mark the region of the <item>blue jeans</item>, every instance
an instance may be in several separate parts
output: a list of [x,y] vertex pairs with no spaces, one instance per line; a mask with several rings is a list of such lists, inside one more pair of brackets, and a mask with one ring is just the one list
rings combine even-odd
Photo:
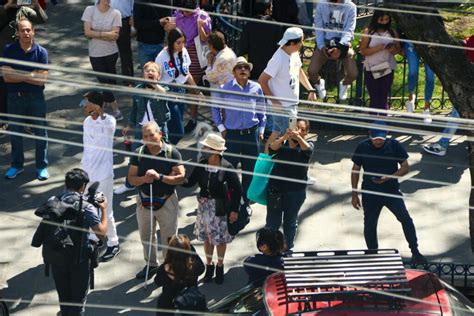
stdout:
[[155,61],[156,58],[163,48],[163,44],[147,44],[142,42],[138,42],[138,59],[141,66],[143,69],[144,64],[150,61]]
[[[46,126],[46,121],[42,120],[35,120],[34,118],[46,118],[46,104],[43,92],[25,93],[18,95],[19,93],[9,92],[7,97],[8,113],[25,116],[21,118],[17,118],[11,117],[9,129],[12,132],[21,133],[25,133],[24,126],[15,124],[15,122],[28,123],[38,126],[32,129],[35,135],[43,138],[35,140],[36,149],[35,156],[35,160],[36,168],[46,168],[48,164],[47,155],[47,130],[41,127]],[[23,136],[11,135],[12,154],[12,161],[11,166],[15,168],[23,168],[24,162]],[[28,117],[32,117],[32,119],[28,119]]]
[[[419,65],[420,57],[413,44],[414,43],[405,43],[405,54],[408,66],[408,92],[413,94],[416,90],[416,87],[418,83]],[[434,87],[434,73],[425,61],[425,84],[424,97],[425,101],[430,102],[432,98]]]
[[[184,117],[185,104],[177,102],[169,101],[168,104],[170,112],[170,119],[167,124],[168,125],[169,139],[168,139],[171,144],[176,145],[181,139],[184,135],[185,132],[183,123]],[[177,89],[171,88],[170,90],[175,93],[184,93],[184,89]]]
[[418,249],[417,239],[415,227],[412,219],[410,216],[403,200],[400,192],[394,194],[400,194],[400,198],[380,196],[371,194],[362,194],[362,204],[364,212],[364,236],[368,249],[378,249],[377,227],[378,221],[381,211],[384,206],[388,208],[402,225],[403,231],[406,239],[412,252],[416,252]]
[[[259,152],[258,129],[256,126],[251,132],[242,134],[242,131],[238,130],[227,130],[226,135],[226,146],[227,148],[225,157],[235,168],[240,161],[241,165],[241,169],[244,171],[253,172],[257,157]],[[244,198],[248,203],[247,195],[247,191],[250,185],[252,178],[252,174],[242,174],[242,185]],[[227,153],[234,154],[233,156],[226,155]],[[251,156],[249,157],[240,157],[242,156]]]
[[294,242],[297,230],[298,222],[298,213],[304,202],[306,197],[306,190],[293,191],[282,193],[269,190],[268,194],[267,205],[266,226],[274,230],[279,230],[283,217],[283,229],[287,244],[288,250],[292,250],[294,246]]
[[[291,116],[296,117],[297,115],[297,106],[295,105],[291,105],[293,106],[283,107],[284,113],[276,114],[272,114],[273,125],[272,130],[274,132],[279,132],[280,134],[284,134],[289,127],[289,117]],[[274,107],[273,110],[275,109]]]
[[[455,133],[458,127],[458,123],[452,122],[448,122],[446,127],[445,128],[442,133],[444,134],[448,134],[451,136],[441,138],[438,142],[441,147],[446,148],[449,146],[449,142],[452,137]],[[455,118],[460,118],[459,114],[455,108],[453,106],[451,113],[450,112],[450,117]]]

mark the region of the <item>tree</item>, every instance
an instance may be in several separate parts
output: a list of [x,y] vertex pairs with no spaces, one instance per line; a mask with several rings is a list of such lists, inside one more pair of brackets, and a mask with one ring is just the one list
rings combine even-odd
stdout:
[[[468,59],[463,50],[429,45],[421,45],[415,44],[416,48],[423,59],[433,70],[439,79],[453,104],[463,118],[474,119],[474,66]],[[408,39],[422,41],[462,46],[462,43],[449,35],[440,16],[414,14],[402,12],[395,12],[390,14],[392,15],[400,28],[405,34]],[[470,142],[468,151],[469,159],[469,165],[471,180],[471,191],[469,201],[469,225],[471,244],[471,251],[474,251],[474,144]],[[384,0],[384,5],[390,8],[406,10],[405,4],[426,6],[426,2],[418,3],[412,0]],[[474,136],[474,132],[468,131],[469,136]],[[439,13],[435,8],[432,12]]]

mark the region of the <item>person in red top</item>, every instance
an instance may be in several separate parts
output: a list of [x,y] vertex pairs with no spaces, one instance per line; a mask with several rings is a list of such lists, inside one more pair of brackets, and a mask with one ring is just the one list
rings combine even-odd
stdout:
[[[464,39],[464,44],[467,49],[468,48],[474,49],[474,35],[472,35],[469,37]],[[469,50],[465,49],[465,53],[470,61],[472,62],[470,63],[474,63],[474,50]]]

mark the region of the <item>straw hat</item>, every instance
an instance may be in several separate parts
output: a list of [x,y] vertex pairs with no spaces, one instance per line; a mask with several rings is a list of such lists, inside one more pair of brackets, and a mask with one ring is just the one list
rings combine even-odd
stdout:
[[242,56],[239,56],[236,60],[233,67],[233,71],[239,65],[248,65],[250,69],[251,72],[253,68],[253,64],[249,62],[248,62],[246,58]]
[[199,143],[203,145],[217,151],[224,151],[228,148],[225,147],[225,140],[220,135],[210,133],[212,134],[208,134],[204,140]]

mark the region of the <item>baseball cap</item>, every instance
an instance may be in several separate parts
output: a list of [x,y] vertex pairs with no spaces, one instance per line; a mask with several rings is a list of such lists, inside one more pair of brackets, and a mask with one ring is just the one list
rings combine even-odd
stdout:
[[84,99],[80,102],[79,106],[82,107],[84,107],[85,106],[87,101],[89,101],[91,103],[99,105],[101,107],[102,107],[104,103],[103,94],[97,91],[90,91],[83,95]]
[[373,139],[386,139],[387,136],[386,123],[382,121],[376,121],[372,123],[379,126],[376,128],[372,128],[370,131],[370,138]]
[[302,38],[303,38],[304,34],[302,29],[297,27],[291,27],[287,29],[286,30],[282,38],[278,43],[279,46],[281,46],[285,45],[288,41],[297,39]]

